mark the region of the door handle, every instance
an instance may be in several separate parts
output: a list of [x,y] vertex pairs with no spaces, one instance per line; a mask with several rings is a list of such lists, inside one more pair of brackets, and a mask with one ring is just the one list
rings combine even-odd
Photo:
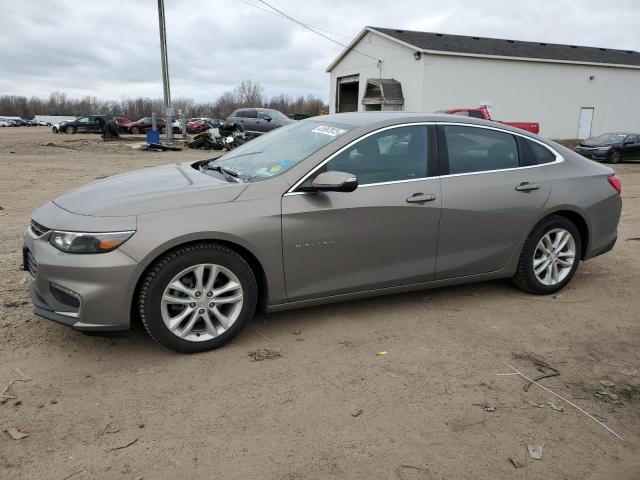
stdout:
[[514,188],[518,191],[527,192],[537,190],[540,188],[538,185],[529,183],[530,182],[523,182]]
[[435,195],[431,194],[416,193],[406,199],[407,204],[408,203],[421,203],[433,201],[436,199]]

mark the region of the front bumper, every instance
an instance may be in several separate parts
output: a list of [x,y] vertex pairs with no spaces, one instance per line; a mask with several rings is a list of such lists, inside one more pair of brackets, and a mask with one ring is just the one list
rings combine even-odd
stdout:
[[579,147],[575,148],[575,152],[587,158],[598,161],[603,161],[607,160],[609,155],[610,149],[604,150],[586,149]]
[[29,291],[37,315],[50,320],[84,331],[116,331],[129,329],[130,323],[131,304],[136,280],[142,268],[140,264],[119,250],[101,254],[81,255],[63,253],[48,243],[49,232],[39,237],[30,228],[24,234],[23,261],[23,268],[30,273],[32,280]]

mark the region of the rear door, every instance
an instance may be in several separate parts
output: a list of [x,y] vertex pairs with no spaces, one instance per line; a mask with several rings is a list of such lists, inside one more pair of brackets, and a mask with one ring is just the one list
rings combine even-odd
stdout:
[[627,157],[624,159],[635,160],[640,160],[640,136],[636,135],[630,135],[625,141],[625,150],[622,157]]
[[[550,189],[545,170],[539,163],[557,161],[554,153],[545,146],[497,128],[466,125],[440,124],[438,130],[441,165],[442,207],[436,279],[445,279],[497,271],[505,267],[522,239],[543,208],[549,196]],[[539,161],[532,145],[542,149],[541,156],[547,151],[547,159]]]
[[283,255],[288,299],[292,301],[430,281],[434,278],[440,208],[440,181],[437,177],[435,127],[421,124],[387,128],[371,134],[345,147],[314,171],[302,185],[308,184],[318,174],[324,171],[343,171],[357,176],[360,186],[353,192],[294,192],[285,194],[282,200]]

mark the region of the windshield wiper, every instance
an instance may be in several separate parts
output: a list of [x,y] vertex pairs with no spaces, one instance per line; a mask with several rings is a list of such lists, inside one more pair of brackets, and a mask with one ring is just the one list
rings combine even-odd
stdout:
[[208,170],[212,170],[217,171],[223,174],[228,181],[233,181],[237,183],[241,183],[240,174],[233,170],[220,166],[214,166],[208,164],[201,168]]

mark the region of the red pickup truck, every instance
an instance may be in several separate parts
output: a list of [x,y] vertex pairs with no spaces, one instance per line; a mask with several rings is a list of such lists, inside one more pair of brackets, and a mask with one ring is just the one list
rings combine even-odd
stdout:
[[[487,107],[485,105],[478,108],[457,108],[437,111],[436,113],[445,113],[449,114],[479,118],[493,121]],[[539,123],[533,122],[511,122],[497,121],[497,122],[537,134],[539,133]]]

